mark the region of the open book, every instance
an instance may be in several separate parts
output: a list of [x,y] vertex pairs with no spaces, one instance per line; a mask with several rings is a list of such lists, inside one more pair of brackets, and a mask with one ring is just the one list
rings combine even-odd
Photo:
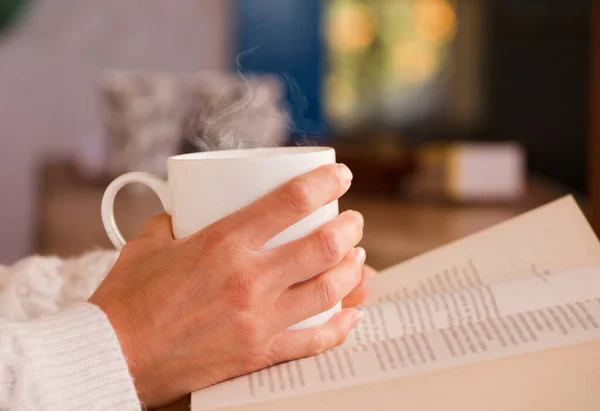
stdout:
[[364,317],[343,345],[318,356],[285,363],[216,385],[192,394],[192,411],[219,409],[252,410],[425,410],[452,409],[469,410],[600,410],[600,244],[573,199],[566,197],[504,223],[384,271],[372,281],[370,302],[361,308]]

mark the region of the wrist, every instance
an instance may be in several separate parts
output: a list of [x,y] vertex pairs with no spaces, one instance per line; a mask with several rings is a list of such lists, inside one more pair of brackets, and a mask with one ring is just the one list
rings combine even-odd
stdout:
[[108,304],[95,301],[94,295],[90,300],[90,302],[99,306],[106,315],[111,325],[118,340],[126,363],[133,380],[136,392],[141,402],[147,406],[154,407],[163,404],[158,404],[154,398],[156,394],[156,384],[152,384],[154,380],[153,376],[160,364],[150,361],[147,354],[148,350],[147,346],[149,339],[144,335],[143,326],[131,318],[130,311],[121,303],[112,303]]

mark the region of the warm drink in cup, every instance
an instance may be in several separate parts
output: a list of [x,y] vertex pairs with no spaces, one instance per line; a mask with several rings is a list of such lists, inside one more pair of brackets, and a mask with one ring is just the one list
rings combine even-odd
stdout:
[[[335,150],[325,147],[282,147],[218,151],[188,154],[167,158],[168,178],[167,182],[148,173],[134,172],[120,176],[111,183],[105,192],[102,203],[102,219],[109,238],[118,250],[126,244],[115,222],[113,210],[114,199],[121,188],[130,183],[141,183],[152,189],[160,199],[166,212],[171,215],[174,237],[178,239],[186,237],[251,203],[289,180],[324,165],[335,163]],[[270,240],[264,248],[274,248],[307,235],[338,215],[338,203],[335,201],[322,207]],[[296,324],[291,328],[303,328],[323,324],[342,308],[339,302],[334,308]]]

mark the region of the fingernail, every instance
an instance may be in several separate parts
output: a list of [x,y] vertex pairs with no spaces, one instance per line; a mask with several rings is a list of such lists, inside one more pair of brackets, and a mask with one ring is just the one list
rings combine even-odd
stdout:
[[356,247],[354,252],[355,252],[354,256],[356,260],[359,264],[363,264],[365,262],[366,258],[366,251],[361,247]]
[[340,178],[347,182],[349,182],[353,179],[353,175],[349,168],[345,165],[340,163],[339,165],[338,163],[338,171]]
[[364,219],[363,215],[359,212],[354,210],[353,212],[354,214],[360,221],[364,223]]
[[356,327],[360,322],[362,318],[362,312],[356,310],[351,320],[351,324],[352,328]]

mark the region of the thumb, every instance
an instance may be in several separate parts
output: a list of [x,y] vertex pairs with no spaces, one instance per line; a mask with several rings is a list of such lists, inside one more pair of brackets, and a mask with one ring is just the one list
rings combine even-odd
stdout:
[[146,224],[140,233],[139,237],[149,238],[153,238],[159,240],[173,240],[172,228],[170,215],[164,213],[153,217]]

